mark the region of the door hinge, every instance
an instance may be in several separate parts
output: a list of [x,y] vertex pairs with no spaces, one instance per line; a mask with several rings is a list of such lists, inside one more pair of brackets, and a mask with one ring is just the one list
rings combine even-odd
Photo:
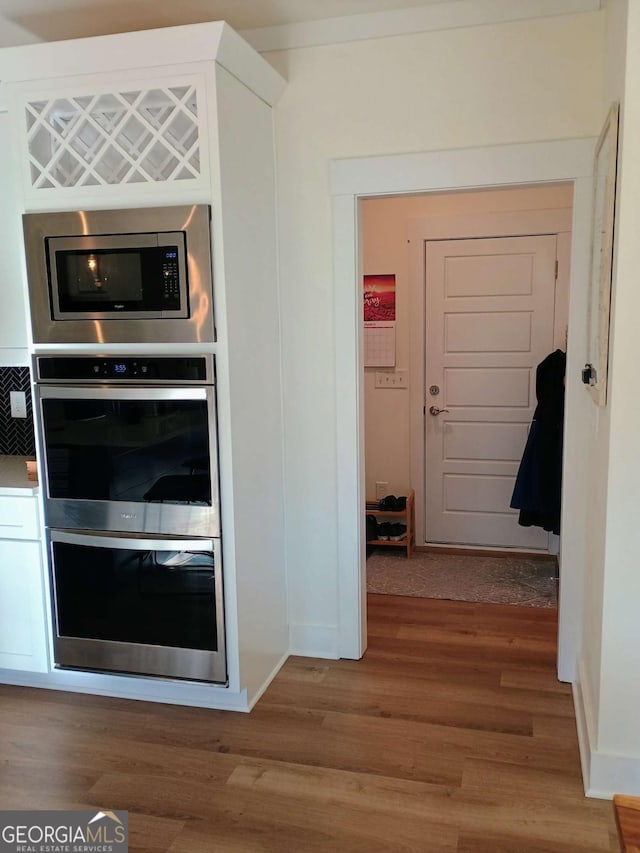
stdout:
[[559,263],[557,259],[555,262],[555,278],[556,280],[558,279]]

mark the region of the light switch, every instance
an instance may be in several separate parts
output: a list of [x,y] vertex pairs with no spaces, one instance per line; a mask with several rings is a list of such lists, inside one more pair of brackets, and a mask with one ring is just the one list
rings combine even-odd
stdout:
[[404,369],[389,371],[376,371],[375,378],[375,388],[398,389],[404,389],[408,388],[408,370]]
[[385,481],[376,481],[375,485],[376,491],[376,500],[380,500],[385,497],[389,494],[389,482]]

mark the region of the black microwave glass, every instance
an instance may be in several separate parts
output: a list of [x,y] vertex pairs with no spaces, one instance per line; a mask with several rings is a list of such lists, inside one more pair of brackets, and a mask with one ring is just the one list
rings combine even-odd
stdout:
[[46,240],[51,311],[53,320],[140,318],[173,318],[189,316],[187,271],[185,262],[186,250],[184,233],[127,235],[105,235],[70,238],[50,238]]

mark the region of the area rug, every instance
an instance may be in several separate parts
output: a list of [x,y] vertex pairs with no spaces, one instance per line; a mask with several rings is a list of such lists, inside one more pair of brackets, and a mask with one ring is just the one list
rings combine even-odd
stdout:
[[374,550],[367,560],[367,589],[369,593],[552,608],[557,607],[556,563],[548,559],[517,557],[487,557],[471,555],[456,555],[433,553],[415,553],[409,559],[400,554],[391,554]]

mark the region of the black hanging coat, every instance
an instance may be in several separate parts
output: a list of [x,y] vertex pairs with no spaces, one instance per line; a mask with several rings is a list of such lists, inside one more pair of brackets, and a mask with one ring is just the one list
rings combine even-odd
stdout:
[[566,356],[561,350],[557,350],[545,358],[536,369],[536,395],[538,401],[517,476],[510,506],[520,510],[519,524],[523,526],[538,526],[558,535],[560,528],[563,429],[564,409],[564,384]]

